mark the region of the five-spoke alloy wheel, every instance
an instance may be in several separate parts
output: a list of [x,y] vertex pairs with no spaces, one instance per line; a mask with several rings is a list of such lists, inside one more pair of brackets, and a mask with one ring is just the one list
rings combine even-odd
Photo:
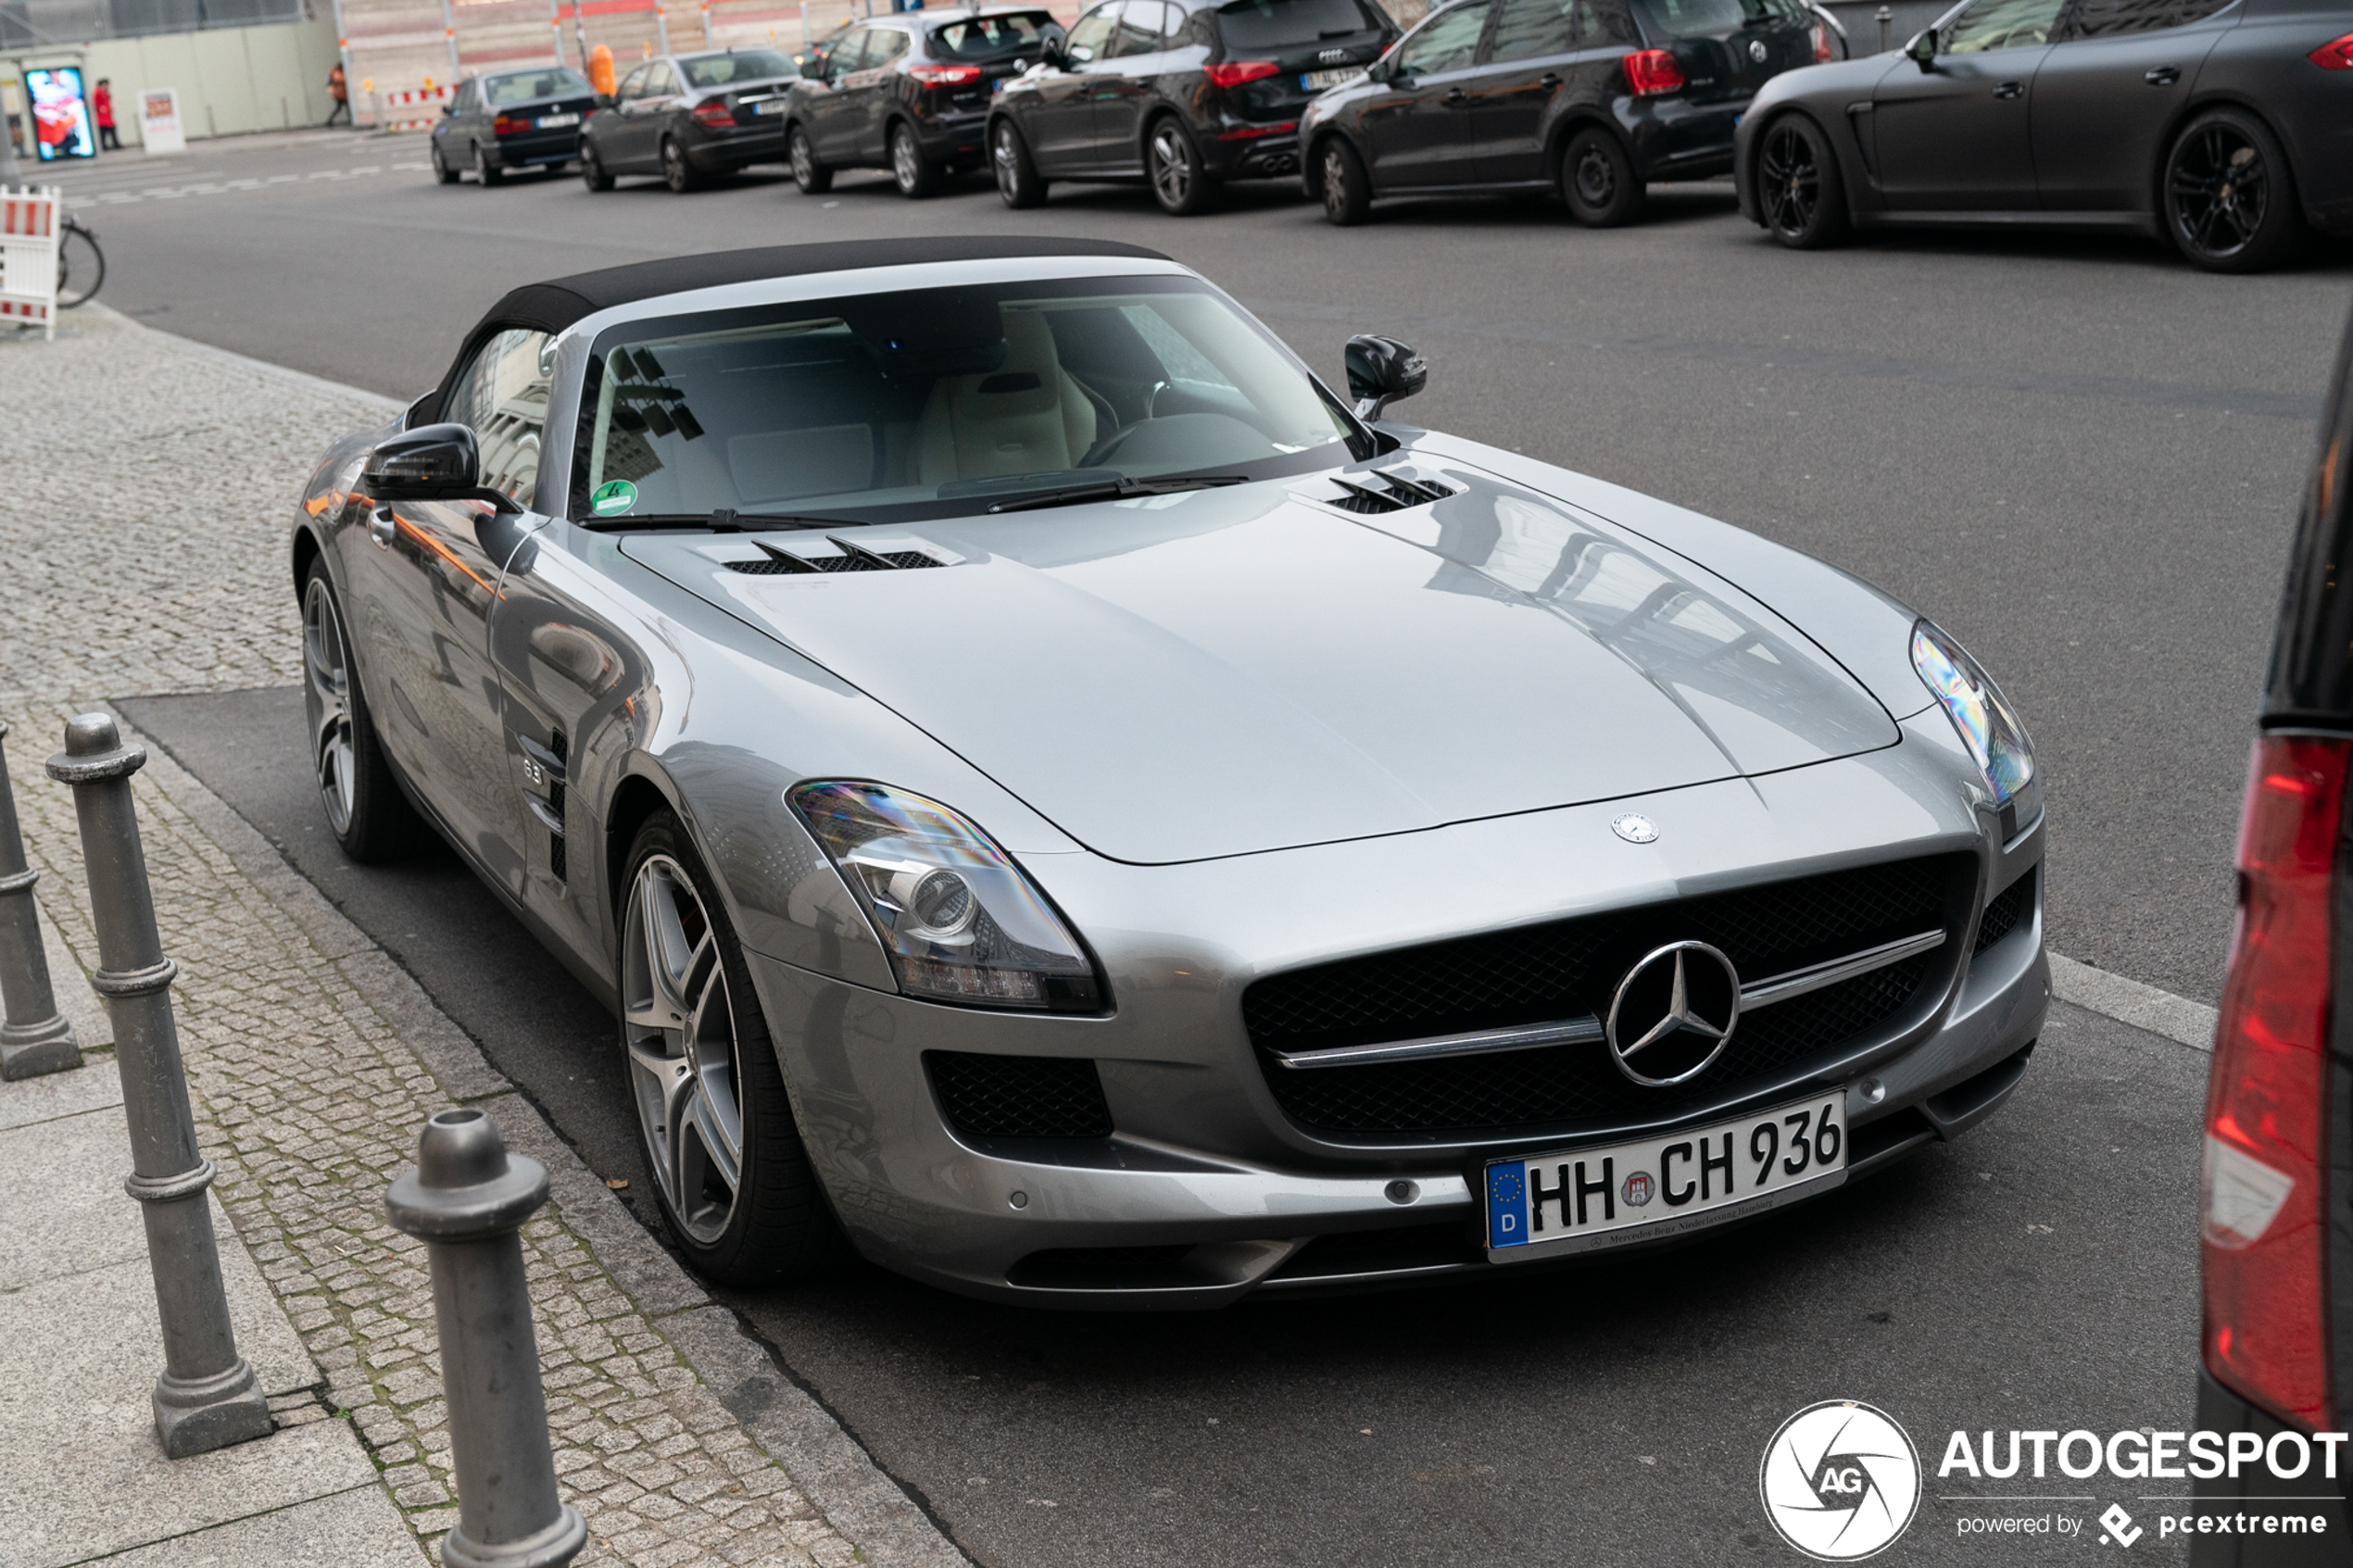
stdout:
[[1780,243],[1794,249],[1818,248],[1839,239],[1846,230],[1846,205],[1833,155],[1820,132],[1808,119],[1789,114],[1768,128],[1757,163],[1754,194],[1768,232]]
[[2301,236],[2302,223],[2279,144],[2259,121],[2242,111],[2225,108],[2198,115],[2176,136],[2163,173],[2163,208],[2168,232],[2185,258],[2203,270],[2229,272],[2255,271],[2277,263]]
[[892,126],[888,142],[892,175],[897,188],[902,195],[912,199],[919,199],[933,194],[939,183],[939,170],[925,156],[912,126],[900,120]]
[[1147,168],[1155,198],[1164,210],[1175,215],[1193,215],[1205,210],[1214,203],[1217,184],[1203,168],[1198,148],[1183,126],[1175,118],[1164,118],[1151,132],[1147,144]]
[[362,863],[395,859],[413,848],[422,827],[393,777],[382,753],[358,677],[336,595],[323,560],[314,560],[306,580],[303,597],[304,691],[314,780],[332,831],[346,854]]
[[991,167],[1000,194],[1007,207],[1028,208],[1042,205],[1046,197],[1046,183],[1038,174],[1027,146],[1018,130],[1008,120],[999,120],[990,136]]
[[831,189],[833,170],[817,160],[812,144],[805,129],[796,124],[788,132],[787,142],[788,161],[796,186],[804,194],[821,194]]

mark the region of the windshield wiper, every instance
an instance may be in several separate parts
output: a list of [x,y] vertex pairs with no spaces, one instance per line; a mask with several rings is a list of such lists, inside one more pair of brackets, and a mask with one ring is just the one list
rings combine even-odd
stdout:
[[664,514],[625,515],[583,521],[578,525],[590,531],[700,529],[721,533],[774,530],[811,530],[867,525],[857,520],[776,514],[747,514],[722,508],[708,514]]
[[1171,494],[1248,483],[1247,476],[1231,475],[1139,481],[1125,478],[1056,489],[995,503],[987,509],[993,514],[1130,497]]

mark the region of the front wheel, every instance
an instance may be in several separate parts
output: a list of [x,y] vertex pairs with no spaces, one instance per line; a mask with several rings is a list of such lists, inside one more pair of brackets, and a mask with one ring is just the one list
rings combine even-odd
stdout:
[[807,194],[822,194],[831,188],[833,170],[818,161],[811,140],[804,129],[796,125],[789,131],[787,141],[788,159],[795,182],[799,191]]
[[1010,120],[1000,120],[990,137],[992,172],[1001,197],[1007,207],[1017,209],[1039,207],[1046,199],[1047,182],[1039,177],[1023,137]]
[[2212,109],[2193,119],[2174,140],[2164,171],[2164,212],[2169,236],[2193,266],[2210,271],[2242,273],[2264,270],[2284,259],[2303,237],[2303,225],[2284,153],[2265,125],[2241,110]]
[[1565,148],[1558,176],[1563,195],[1576,221],[1595,229],[1620,226],[1633,220],[1642,202],[1644,189],[1623,145],[1608,132],[1590,128],[1578,133]]
[[1848,228],[1845,196],[1833,153],[1821,131],[1808,119],[1791,114],[1768,128],[1758,157],[1753,194],[1768,232],[1779,244],[1796,249],[1821,248],[1843,238]]
[[472,165],[478,184],[485,188],[497,185],[503,182],[504,170],[491,161],[488,155],[479,144],[475,144],[472,149]]
[[1319,156],[1322,205],[1328,221],[1337,226],[1351,226],[1364,222],[1369,212],[1370,194],[1368,179],[1360,158],[1344,140],[1335,135],[1324,144]]
[[69,218],[64,224],[60,238],[57,292],[57,305],[64,309],[82,305],[97,293],[104,280],[107,264],[92,232]]
[[714,888],[676,818],[663,809],[643,824],[630,851],[622,955],[623,1047],[641,1137],[660,1206],[688,1262],[706,1278],[749,1286],[820,1273],[846,1261],[849,1250],[803,1146],[739,944]]
[[313,560],[306,578],[303,600],[304,692],[314,782],[331,829],[346,856],[367,864],[396,859],[412,849],[423,837],[423,827],[392,775],[360,686],[338,599],[323,558]]
[[663,178],[669,189],[673,193],[685,194],[697,188],[700,182],[699,177],[687,159],[683,149],[674,138],[665,137],[661,144],[660,157]]
[[939,171],[936,165],[925,157],[919,141],[911,126],[902,121],[893,125],[889,136],[889,162],[895,184],[901,194],[911,200],[931,196],[938,188]]
[[583,143],[580,156],[580,174],[585,188],[592,193],[609,192],[614,187],[614,178],[605,167],[592,145]]
[[1146,165],[1154,196],[1164,210],[1173,215],[1189,216],[1203,212],[1214,204],[1217,189],[1216,180],[1206,172],[1193,138],[1176,119],[1165,117],[1153,127],[1148,138]]

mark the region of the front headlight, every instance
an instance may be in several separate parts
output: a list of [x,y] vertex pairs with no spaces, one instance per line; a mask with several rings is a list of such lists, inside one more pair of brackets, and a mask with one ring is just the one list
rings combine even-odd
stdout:
[[875,784],[820,780],[796,787],[788,797],[830,855],[876,925],[902,985],[912,996],[957,1004],[1072,1012],[1100,1011],[1103,997],[1091,962],[1077,941],[1016,865],[975,826],[934,801]]
[[2035,766],[2025,727],[1996,685],[1961,646],[1926,619],[1917,621],[1911,640],[1911,658],[1919,677],[1943,706],[1985,780],[1996,807],[2019,802],[2020,818],[2031,820]]

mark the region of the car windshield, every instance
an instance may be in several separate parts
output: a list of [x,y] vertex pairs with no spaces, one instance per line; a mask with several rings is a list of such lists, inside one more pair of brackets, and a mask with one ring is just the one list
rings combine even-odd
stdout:
[[1042,12],[1000,15],[965,19],[935,29],[929,35],[936,56],[945,59],[988,59],[1016,53],[1036,46],[1053,19],[1049,13]]
[[1236,0],[1218,10],[1220,36],[1229,52],[1275,50],[1379,30],[1380,24],[1355,0]]
[[495,107],[575,94],[585,95],[594,92],[589,83],[575,72],[566,69],[532,71],[490,78],[484,83],[484,94],[487,104]]
[[701,516],[724,510],[881,522],[978,512],[998,502],[1081,485],[1197,474],[1263,479],[1347,460],[1357,428],[1265,329],[1194,279],[1133,277],[916,290],[618,325],[597,339],[583,394],[571,515],[626,526],[627,518]]
[[738,83],[798,75],[797,68],[781,53],[771,50],[745,50],[724,54],[685,58],[680,63],[690,87],[706,90]]

